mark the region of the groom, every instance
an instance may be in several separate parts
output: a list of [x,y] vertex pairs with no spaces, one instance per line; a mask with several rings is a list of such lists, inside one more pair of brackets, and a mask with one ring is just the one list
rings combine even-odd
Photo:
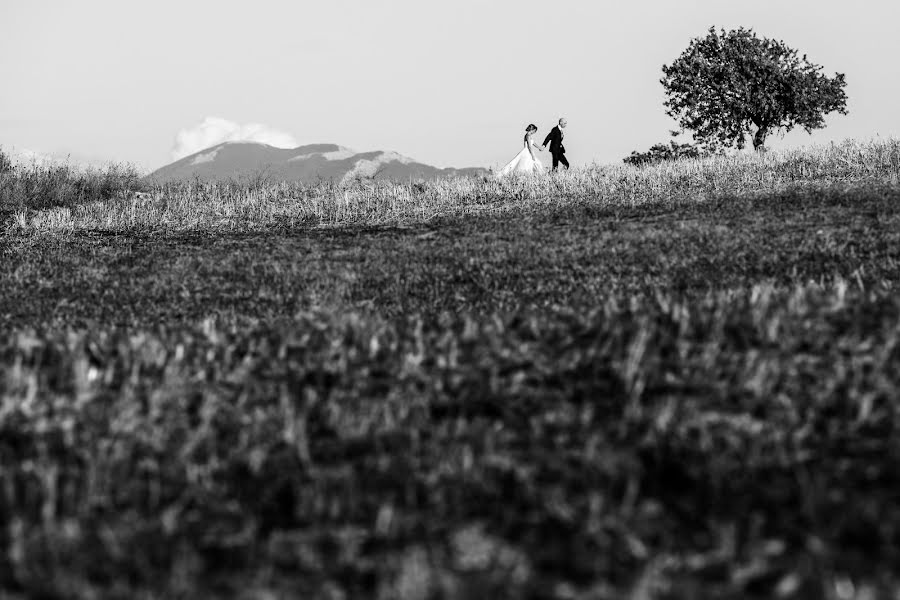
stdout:
[[541,148],[546,148],[549,142],[551,154],[553,159],[552,170],[556,171],[560,162],[569,170],[569,163],[565,156],[565,147],[563,146],[564,132],[567,122],[565,118],[560,118],[557,126],[554,127],[546,137]]

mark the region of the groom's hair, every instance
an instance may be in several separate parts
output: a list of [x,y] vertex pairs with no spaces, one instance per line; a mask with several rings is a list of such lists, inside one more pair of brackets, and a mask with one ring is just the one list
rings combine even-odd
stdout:
[[532,124],[529,124],[526,128],[526,132],[529,131],[533,130],[536,131],[537,129],[536,125]]

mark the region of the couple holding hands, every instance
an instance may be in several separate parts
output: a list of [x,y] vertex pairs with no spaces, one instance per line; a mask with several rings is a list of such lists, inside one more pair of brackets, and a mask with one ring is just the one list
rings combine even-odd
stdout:
[[556,171],[561,162],[568,170],[569,164],[565,156],[565,148],[563,144],[564,132],[567,123],[565,118],[561,118],[546,137],[541,147],[536,147],[533,141],[533,136],[538,128],[533,124],[528,125],[524,138],[524,147],[521,152],[508,163],[498,172],[498,176],[504,176],[515,172],[520,173],[542,173],[544,169],[540,160],[536,158],[534,153],[535,149],[541,151],[549,145],[552,158],[552,170]]

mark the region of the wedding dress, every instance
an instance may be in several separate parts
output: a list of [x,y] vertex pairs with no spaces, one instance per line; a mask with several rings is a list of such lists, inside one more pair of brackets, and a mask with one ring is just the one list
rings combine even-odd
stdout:
[[543,166],[540,160],[532,157],[531,151],[529,149],[529,139],[527,136],[524,141],[524,148],[508,163],[498,172],[498,176],[506,176],[515,173],[539,173],[543,172]]

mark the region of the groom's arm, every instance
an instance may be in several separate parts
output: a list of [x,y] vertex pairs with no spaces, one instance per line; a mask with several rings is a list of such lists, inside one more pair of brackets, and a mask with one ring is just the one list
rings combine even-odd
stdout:
[[551,141],[553,137],[553,131],[551,128],[551,130],[546,137],[542,145],[544,147],[546,147]]

